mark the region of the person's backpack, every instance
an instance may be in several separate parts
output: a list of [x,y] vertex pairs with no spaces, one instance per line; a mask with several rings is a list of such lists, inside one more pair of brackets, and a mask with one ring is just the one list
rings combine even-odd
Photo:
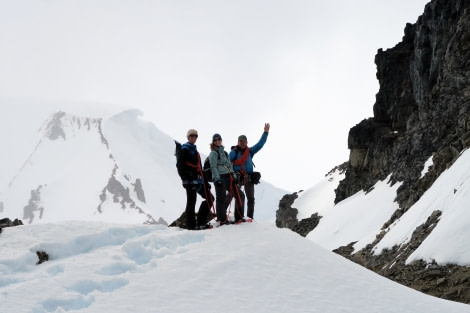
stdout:
[[175,144],[175,149],[174,156],[175,154],[177,161],[181,153],[182,144],[176,140],[174,140]]
[[205,181],[210,182],[212,181],[212,172],[211,172],[209,159],[207,156],[206,158],[203,165],[203,177]]
[[[206,157],[206,158],[203,165],[203,170],[204,180],[208,182],[212,182],[212,170],[211,172],[209,157]],[[218,155],[218,162],[220,159],[220,155],[217,149],[216,151]],[[225,154],[228,159],[228,154],[225,150],[224,152]]]
[[181,175],[182,168],[180,162],[180,157],[182,149],[182,144],[176,140],[174,140],[175,144],[175,150],[174,154],[176,158],[176,167],[178,171],[178,173],[181,177]]

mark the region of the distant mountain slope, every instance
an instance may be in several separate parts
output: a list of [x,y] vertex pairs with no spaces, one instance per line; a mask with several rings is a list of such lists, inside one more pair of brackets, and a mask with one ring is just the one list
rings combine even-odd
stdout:
[[140,222],[155,222],[149,214],[143,211],[145,204],[140,201],[133,190],[136,182],[122,172],[115,159],[102,132],[102,119],[79,117],[61,112],[57,112],[46,121],[40,131],[42,137],[20,170],[10,183],[4,203],[4,215],[18,217],[18,209],[22,209],[20,217],[28,223],[32,223],[36,220],[51,221],[58,221],[66,219],[92,219],[117,221],[122,219],[116,211],[125,213],[129,221]]
[[[25,154],[12,149],[12,155],[18,154],[14,161],[8,159],[4,160],[18,169],[15,173],[10,169],[10,180],[1,177],[5,184],[0,194],[0,217],[19,218],[28,223],[67,220],[98,220],[110,222],[141,223],[170,223],[180,216],[184,210],[186,198],[180,179],[176,172],[173,139],[156,128],[152,123],[141,118],[142,112],[132,109],[113,114],[107,114],[104,118],[84,116],[59,111],[48,116],[35,135],[23,134],[33,132],[28,128],[21,129],[21,120],[16,124],[10,125],[13,135],[16,127],[19,134],[18,138],[36,138],[36,142],[29,147],[29,155],[19,164],[17,157]],[[285,192],[263,181],[257,188],[255,219],[274,221],[275,211],[279,200]],[[20,145],[20,142],[12,142],[13,148]],[[32,116],[24,120],[33,121]],[[7,163],[1,166],[7,168]],[[22,146],[22,151],[27,150]]]

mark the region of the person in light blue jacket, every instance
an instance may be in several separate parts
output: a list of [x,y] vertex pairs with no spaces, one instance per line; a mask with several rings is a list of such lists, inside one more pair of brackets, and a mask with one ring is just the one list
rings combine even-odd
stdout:
[[234,171],[232,165],[224,148],[221,135],[217,133],[213,135],[213,140],[210,146],[211,151],[208,157],[212,174],[212,182],[214,183],[216,195],[216,217],[220,224],[220,225],[229,224],[226,212],[227,205],[226,204],[226,199],[227,191],[237,200],[235,204],[235,223],[241,222],[244,215],[244,194],[242,199],[239,187],[236,182],[237,176]]
[[240,173],[240,177],[238,180],[239,184],[244,185],[247,201],[247,217],[253,219],[255,202],[255,192],[254,185],[259,183],[260,175],[258,172],[254,172],[254,168],[253,159],[254,155],[262,149],[267,140],[270,128],[270,124],[265,122],[264,131],[259,141],[251,147],[248,147],[247,137],[241,134],[238,138],[238,145],[233,147],[229,155],[229,159],[233,164],[233,168],[235,172]]

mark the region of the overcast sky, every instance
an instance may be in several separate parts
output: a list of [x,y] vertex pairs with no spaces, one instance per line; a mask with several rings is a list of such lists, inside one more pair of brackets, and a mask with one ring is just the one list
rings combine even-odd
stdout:
[[244,0],[236,1],[214,0],[154,0],[49,0],[45,1],[0,0],[0,97],[81,103],[98,103],[142,109],[145,119],[152,121],[161,130],[176,139],[184,140],[187,128],[197,128],[200,134],[198,145],[200,151],[207,154],[213,132],[221,133],[227,151],[241,133],[247,135],[250,146],[261,137],[265,121],[271,123],[271,132],[265,147],[253,160],[265,180],[290,191],[309,188],[317,182],[332,168],[348,159],[347,138],[349,129],[365,118],[370,117],[378,88],[374,58],[378,48],[391,48],[401,41],[406,23],[414,23],[424,10],[426,0],[325,0],[321,1],[271,0]]

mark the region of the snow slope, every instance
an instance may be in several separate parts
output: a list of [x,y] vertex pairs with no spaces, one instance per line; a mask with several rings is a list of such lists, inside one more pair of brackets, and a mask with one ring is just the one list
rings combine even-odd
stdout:
[[[285,229],[278,229],[270,224],[257,222],[226,226],[204,231],[190,231],[154,225],[130,225],[78,222],[36,224],[7,228],[0,236],[1,247],[0,260],[0,300],[2,312],[17,313],[75,312],[73,313],[179,312],[329,312],[434,313],[470,312],[470,306],[425,295],[381,277]],[[50,254],[50,260],[37,266],[36,250],[43,250]]]
[[[405,214],[386,229],[386,235],[374,248],[375,254],[380,254],[383,249],[407,243],[415,229],[426,221],[429,216],[436,210],[443,211],[440,220],[436,227],[420,246],[408,259],[407,263],[420,259],[427,261],[435,260],[439,264],[453,263],[465,266],[470,265],[470,229],[468,225],[470,221],[470,212],[467,207],[470,200],[470,150],[465,150],[458,160],[438,178],[432,186]],[[308,234],[307,238],[330,250],[355,242],[354,247],[356,252],[375,240],[376,236],[398,207],[395,201],[396,193],[399,183],[392,186],[387,180],[378,182],[369,193],[361,191],[335,205],[333,191],[337,184],[328,184],[329,179],[337,180],[338,173],[333,173],[322,182],[301,194],[292,206],[299,209],[299,216],[308,216],[317,211],[322,217],[318,226]],[[427,162],[423,173],[432,163]],[[314,192],[321,187],[322,193]],[[330,205],[321,206],[317,203],[325,203]]]

